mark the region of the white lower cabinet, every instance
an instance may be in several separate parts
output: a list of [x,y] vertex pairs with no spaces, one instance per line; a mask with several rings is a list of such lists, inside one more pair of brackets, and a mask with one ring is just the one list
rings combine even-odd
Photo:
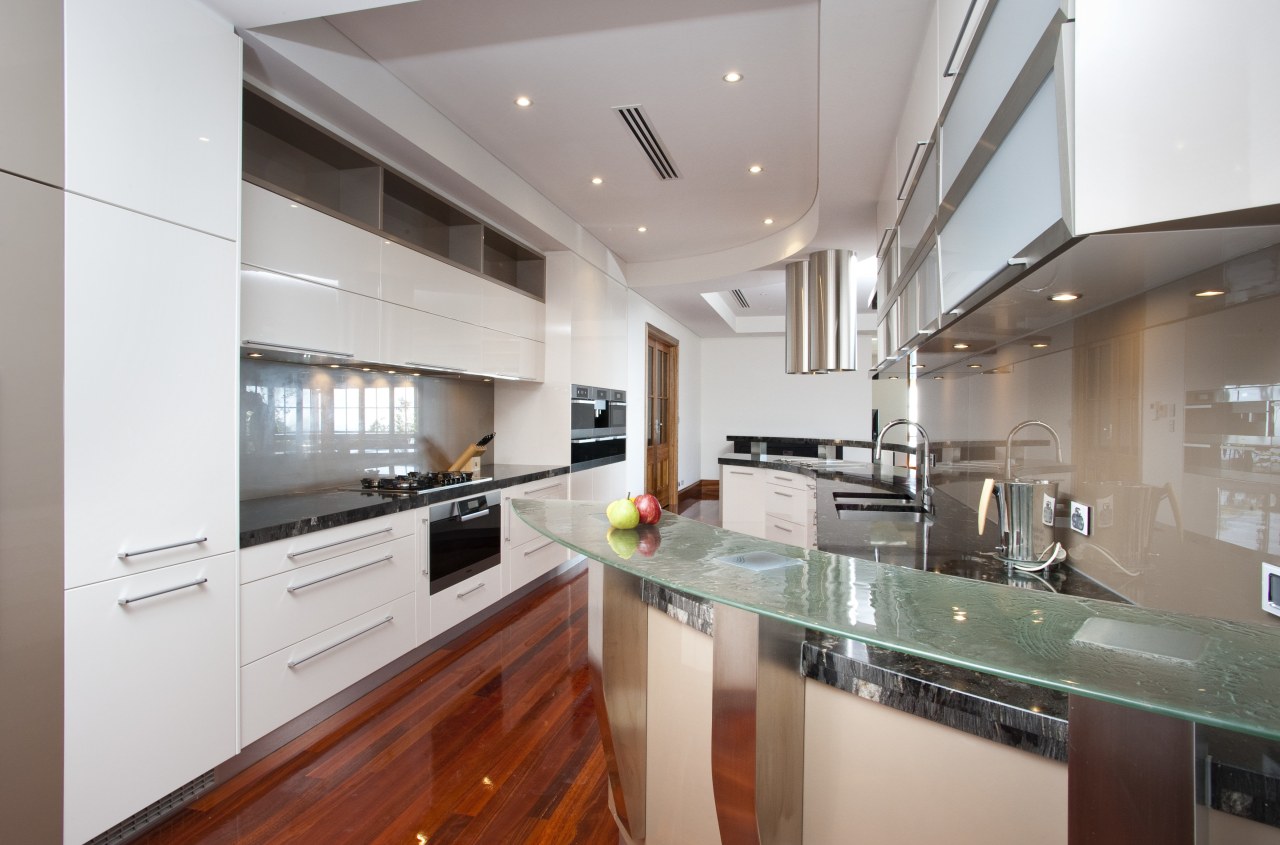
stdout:
[[246,548],[241,551],[241,583],[247,583],[279,573],[295,571],[302,567],[400,538],[415,536],[416,519],[420,516],[425,517],[424,509],[396,513]]
[[721,522],[723,528],[757,537],[764,537],[764,490],[765,484],[763,471],[754,468],[725,465],[721,469]]
[[815,548],[814,534],[813,527],[806,524],[795,522],[771,515],[765,515],[765,524],[764,539],[806,548]]
[[241,671],[241,737],[246,745],[351,685],[410,650],[414,645],[415,611],[413,595],[405,595],[244,666]]
[[503,490],[502,533],[502,556],[504,572],[503,594],[511,593],[568,560],[569,549],[548,539],[530,527],[512,511],[511,500],[519,498],[546,499],[566,499],[570,480],[567,475],[514,486]]
[[431,636],[436,636],[461,623],[479,611],[496,602],[503,595],[504,566],[499,564],[466,580],[438,592],[430,596]]
[[555,541],[543,538],[512,548],[509,555],[504,554],[504,574],[503,593],[510,593],[529,583],[567,561],[569,557],[569,550]]
[[229,553],[67,590],[65,596],[64,842],[79,845],[234,755],[238,750],[236,728],[236,554]]

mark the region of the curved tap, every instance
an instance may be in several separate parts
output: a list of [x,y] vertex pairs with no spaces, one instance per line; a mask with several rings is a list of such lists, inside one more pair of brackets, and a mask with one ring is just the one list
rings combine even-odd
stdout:
[[1015,434],[1024,428],[1031,426],[1039,426],[1045,429],[1051,436],[1056,452],[1056,459],[1060,465],[1062,460],[1060,441],[1057,433],[1051,426],[1041,420],[1026,420],[1015,425],[1008,435],[1006,441],[1005,479],[1013,479],[1012,445]]
[[924,442],[924,457],[919,469],[920,475],[921,500],[926,512],[932,512],[932,490],[929,480],[929,467],[931,459],[931,446],[929,436],[924,427],[917,422],[903,418],[899,418],[890,422],[882,428],[875,442],[872,457],[872,462],[877,462],[881,459],[883,441],[887,432],[896,426],[903,425],[913,427],[918,431]]

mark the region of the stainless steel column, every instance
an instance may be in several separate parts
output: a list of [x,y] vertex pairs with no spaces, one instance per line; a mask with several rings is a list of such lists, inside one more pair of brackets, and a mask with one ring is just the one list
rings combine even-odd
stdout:
[[712,717],[712,778],[722,845],[793,845],[802,841],[804,756],[804,679],[799,667],[804,629],[717,602],[714,606]]
[[641,598],[641,578],[590,560],[588,598],[588,660],[610,787],[610,808],[628,845],[643,845],[646,834],[648,608]]

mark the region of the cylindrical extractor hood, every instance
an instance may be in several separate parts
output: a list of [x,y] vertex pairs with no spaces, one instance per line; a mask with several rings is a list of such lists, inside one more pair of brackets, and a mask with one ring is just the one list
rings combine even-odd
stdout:
[[807,287],[808,338],[809,342],[808,372],[828,372],[851,371],[856,369],[856,312],[855,291],[851,269],[851,251],[834,249],[815,252],[809,256]]
[[785,318],[786,348],[785,372],[789,374],[807,373],[811,371],[809,365],[809,321],[807,279],[808,261],[795,261],[786,265],[786,314]]

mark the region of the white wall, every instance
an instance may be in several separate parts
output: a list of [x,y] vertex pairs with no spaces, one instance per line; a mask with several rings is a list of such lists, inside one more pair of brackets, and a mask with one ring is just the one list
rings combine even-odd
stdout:
[[714,338],[702,340],[701,445],[700,478],[719,479],[718,458],[732,448],[724,437],[734,435],[814,437],[869,440],[870,436],[871,382],[866,368],[871,358],[865,343],[859,345],[859,372],[818,375],[789,375],[784,372],[785,349],[783,336],[743,338]]
[[679,343],[678,364],[679,419],[678,432],[678,487],[683,488],[705,476],[700,475],[701,457],[702,386],[703,382],[702,351],[705,340],[634,292],[628,290],[627,339],[627,387],[629,403],[628,425],[627,482],[630,489],[643,490],[644,473],[646,370],[645,362],[647,349],[646,325],[650,324],[676,338]]

